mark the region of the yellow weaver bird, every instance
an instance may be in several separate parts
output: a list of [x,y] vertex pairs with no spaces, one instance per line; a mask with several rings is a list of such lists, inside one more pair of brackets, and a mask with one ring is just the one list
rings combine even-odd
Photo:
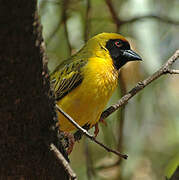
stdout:
[[[119,69],[125,64],[129,61],[141,60],[141,57],[133,51],[132,51],[128,42],[122,35],[114,33],[102,33],[97,35],[92,38],[83,46],[81,50],[58,66],[55,70],[50,76],[56,99],[58,106],[60,107],[68,114],[81,126],[89,125],[89,129],[98,123],[100,116],[117,85],[119,73]],[[76,129],[63,115],[58,112],[58,117],[59,121],[60,129],[65,132],[70,132]]]

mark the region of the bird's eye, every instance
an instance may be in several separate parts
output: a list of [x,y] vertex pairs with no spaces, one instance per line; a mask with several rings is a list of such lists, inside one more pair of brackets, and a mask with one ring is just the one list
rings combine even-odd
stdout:
[[121,47],[122,45],[123,44],[118,41],[116,41],[115,44],[117,47]]

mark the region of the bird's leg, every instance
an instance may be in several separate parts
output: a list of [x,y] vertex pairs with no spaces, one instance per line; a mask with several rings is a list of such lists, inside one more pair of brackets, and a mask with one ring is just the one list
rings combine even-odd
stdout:
[[[99,132],[98,122],[97,124],[96,122],[95,127],[94,135],[96,138]],[[100,118],[99,122],[103,123],[106,127],[107,125],[107,124],[105,120],[101,118]]]
[[100,122],[104,124],[106,127],[107,125],[106,121],[102,118],[100,118],[99,121]]
[[75,143],[75,140],[74,135],[68,132],[64,132],[64,136],[68,138],[68,145],[67,152],[68,156],[72,151]]
[[98,122],[97,124],[96,122],[95,127],[94,135],[96,138],[99,132]]

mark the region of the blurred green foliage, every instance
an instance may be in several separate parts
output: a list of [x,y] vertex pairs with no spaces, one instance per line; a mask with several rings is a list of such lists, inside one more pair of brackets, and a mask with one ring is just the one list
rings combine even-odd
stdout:
[[[179,76],[175,75],[168,75],[155,81],[136,96],[130,100],[123,111],[125,116],[121,116],[120,110],[107,119],[108,126],[101,125],[98,139],[102,141],[109,146],[116,149],[119,142],[119,132],[121,117],[124,122],[123,132],[122,137],[123,143],[119,150],[129,154],[128,160],[122,160],[118,166],[105,169],[95,168],[101,165],[109,165],[118,161],[117,157],[107,152],[88,140],[81,140],[80,143],[76,143],[74,150],[70,157],[72,166],[78,176],[79,180],[93,179],[96,180],[106,179],[139,180],[152,180],[165,179],[165,176],[171,176],[177,165],[179,165]],[[113,20],[110,12],[105,0],[93,0],[89,1],[85,0],[39,0],[38,4],[39,12],[43,28],[43,36],[45,40],[49,59],[49,68],[51,72],[58,64],[81,48],[85,41],[85,38],[89,38],[96,34],[103,32],[116,32],[116,25]],[[126,23],[119,27],[119,32],[128,38],[133,46],[143,58],[143,62],[139,64],[128,63],[123,69],[124,75],[124,81],[127,91],[131,89],[137,81],[141,80],[158,69],[174,52],[179,46],[179,26],[171,23],[166,23],[154,18],[149,18],[136,21],[132,23]],[[139,16],[151,14],[157,15],[161,17],[167,17],[175,21],[179,20],[179,0],[142,0],[113,0],[112,3],[119,19],[124,20]],[[120,97],[120,88],[118,88],[111,99],[108,105],[116,102]],[[86,163],[88,158],[93,163],[87,166]],[[179,69],[179,61],[174,66]],[[66,17],[66,28],[64,21],[64,13]],[[88,155],[84,148],[88,146]],[[91,134],[94,131],[90,130]]]

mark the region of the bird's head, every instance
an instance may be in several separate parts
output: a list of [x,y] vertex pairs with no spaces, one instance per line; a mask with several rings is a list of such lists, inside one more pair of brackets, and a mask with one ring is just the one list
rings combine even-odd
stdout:
[[100,57],[110,56],[116,69],[120,69],[123,65],[130,61],[134,61],[141,60],[143,59],[136,53],[132,50],[131,50],[129,42],[125,39],[122,35],[114,33],[102,33],[100,34],[99,34],[90,39],[87,43],[88,50],[91,49],[95,49],[96,55],[96,56]]

